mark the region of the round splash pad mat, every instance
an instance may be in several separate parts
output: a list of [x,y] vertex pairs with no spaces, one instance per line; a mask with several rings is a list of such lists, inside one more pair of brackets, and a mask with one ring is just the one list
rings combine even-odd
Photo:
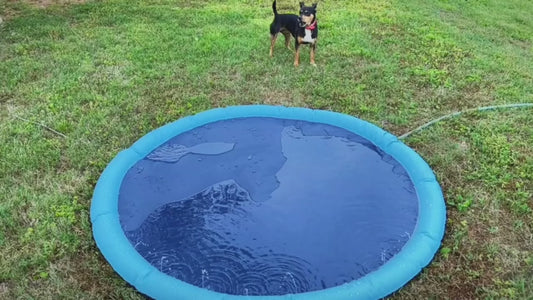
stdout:
[[94,192],[91,211],[94,238],[104,257],[121,276],[141,292],[156,299],[242,299],[256,298],[317,299],[378,299],[398,290],[431,261],[443,237],[446,213],[441,189],[432,171],[420,156],[392,135],[369,123],[347,115],[327,111],[269,106],[237,106],[211,110],[176,121],[147,134],[128,149],[119,153],[102,173]]

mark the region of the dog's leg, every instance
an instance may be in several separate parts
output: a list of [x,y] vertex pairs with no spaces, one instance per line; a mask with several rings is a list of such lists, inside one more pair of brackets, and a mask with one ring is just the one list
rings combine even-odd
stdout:
[[295,44],[295,53],[294,66],[297,67],[299,66],[300,56],[300,45],[297,41]]
[[271,34],[271,40],[270,53],[270,57],[273,57],[273,52],[275,44],[277,37],[278,34],[277,33],[275,34]]
[[315,66],[316,67],[315,59],[316,45],[316,40],[311,46],[310,61],[311,65]]
[[292,50],[289,45],[291,36],[290,32],[282,32],[285,38],[285,44],[286,48],[292,51]]

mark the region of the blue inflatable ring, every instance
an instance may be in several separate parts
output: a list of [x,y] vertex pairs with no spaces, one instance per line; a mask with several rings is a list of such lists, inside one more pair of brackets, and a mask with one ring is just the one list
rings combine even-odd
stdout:
[[[150,132],[114,158],[103,172],[94,190],[90,213],[94,238],[100,251],[118,274],[140,292],[156,299],[283,299],[306,300],[339,299],[377,299],[387,296],[403,286],[429,264],[440,246],[445,227],[446,211],[442,192],[433,172],[426,162],[413,150],[400,141],[393,135],[367,122],[351,116],[334,112],[299,108],[257,105],[213,109],[181,119]],[[180,134],[209,123],[243,117],[254,117],[277,118],[321,123],[339,127],[363,137],[400,163],[407,172],[414,186],[418,200],[418,214],[413,233],[400,251],[379,268],[356,280],[337,286],[309,292],[276,296],[251,296],[223,294],[187,283],[165,274],[149,263],[137,252],[125,235],[119,219],[118,204],[120,187],[125,175],[138,161],[143,159],[158,147],[172,138]]]

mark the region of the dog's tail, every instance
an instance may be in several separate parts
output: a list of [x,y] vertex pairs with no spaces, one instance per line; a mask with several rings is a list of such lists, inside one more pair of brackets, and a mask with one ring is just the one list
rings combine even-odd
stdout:
[[276,0],[274,0],[272,6],[273,12],[275,16],[279,14],[278,13],[276,7]]

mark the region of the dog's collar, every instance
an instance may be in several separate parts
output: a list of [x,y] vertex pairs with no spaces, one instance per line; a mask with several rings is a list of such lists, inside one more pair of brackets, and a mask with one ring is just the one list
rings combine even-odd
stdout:
[[305,29],[310,30],[315,30],[317,25],[317,21],[315,20],[312,24],[306,27]]

